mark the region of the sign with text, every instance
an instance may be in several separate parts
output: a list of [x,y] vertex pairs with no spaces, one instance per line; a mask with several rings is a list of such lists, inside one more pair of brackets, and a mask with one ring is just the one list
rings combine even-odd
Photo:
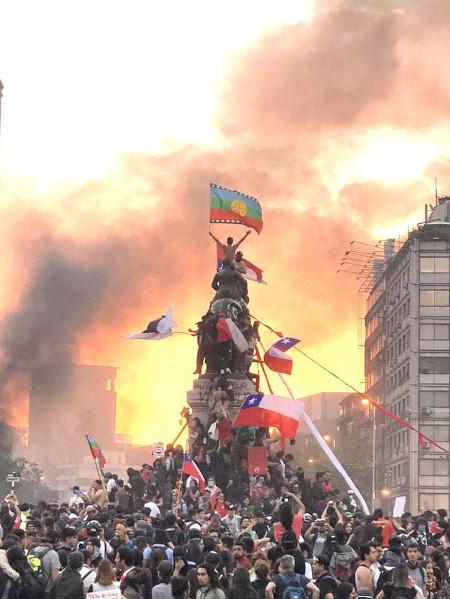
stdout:
[[121,592],[119,588],[114,589],[87,593],[87,599],[121,599]]
[[393,517],[396,518],[400,518],[403,514],[405,510],[406,500],[406,496],[396,496],[395,499],[393,510]]

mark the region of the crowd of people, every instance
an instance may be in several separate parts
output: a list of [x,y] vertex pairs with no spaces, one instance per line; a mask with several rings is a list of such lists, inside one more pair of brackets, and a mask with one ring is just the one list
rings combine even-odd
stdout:
[[76,486],[67,502],[31,505],[19,502],[14,494],[7,496],[0,509],[2,546],[0,550],[0,599],[83,599],[87,594],[108,591],[111,598],[142,599],[339,599],[357,598],[398,599],[449,599],[450,526],[447,511],[428,512],[415,516],[406,512],[400,520],[391,518],[378,509],[369,517],[360,512],[351,494],[343,494],[333,487],[329,472],[317,472],[314,482],[309,480],[290,454],[278,453],[269,457],[268,474],[249,476],[243,460],[238,463],[208,464],[204,481],[182,473],[182,449],[169,447],[153,465],[144,464],[140,470],[129,468],[127,482],[112,473],[105,473],[105,480],[97,480],[85,491]]

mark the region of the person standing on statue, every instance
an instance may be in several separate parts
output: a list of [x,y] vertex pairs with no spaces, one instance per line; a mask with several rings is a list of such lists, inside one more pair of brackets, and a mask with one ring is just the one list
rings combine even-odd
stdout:
[[209,234],[216,242],[220,246],[224,253],[224,259],[230,262],[234,261],[237,249],[248,236],[251,232],[251,230],[247,230],[244,236],[235,244],[233,244],[233,238],[228,236],[226,244],[222,243],[210,230]]
[[245,276],[246,272],[246,267],[244,262],[243,261],[243,255],[242,251],[238,251],[235,256],[234,265],[235,270],[241,274],[241,275]]

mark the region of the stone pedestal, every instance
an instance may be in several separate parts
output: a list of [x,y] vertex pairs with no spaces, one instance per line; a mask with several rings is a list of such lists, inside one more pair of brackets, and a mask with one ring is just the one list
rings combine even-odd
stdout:
[[[214,394],[217,389],[217,378],[210,375],[203,375],[193,382],[193,389],[187,392],[187,402],[192,411],[191,418],[198,417],[207,431],[213,417],[211,409],[214,403]],[[255,386],[247,377],[237,378],[231,376],[226,378],[227,385],[232,387],[234,399],[230,407],[230,415],[233,418],[247,396],[256,392]]]

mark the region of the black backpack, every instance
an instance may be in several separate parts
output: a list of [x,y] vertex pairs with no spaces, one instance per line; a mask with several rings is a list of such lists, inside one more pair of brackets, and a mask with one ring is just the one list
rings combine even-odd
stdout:
[[17,592],[17,599],[45,599],[45,595],[46,581],[41,572],[35,572],[28,566],[21,575],[18,581]]

